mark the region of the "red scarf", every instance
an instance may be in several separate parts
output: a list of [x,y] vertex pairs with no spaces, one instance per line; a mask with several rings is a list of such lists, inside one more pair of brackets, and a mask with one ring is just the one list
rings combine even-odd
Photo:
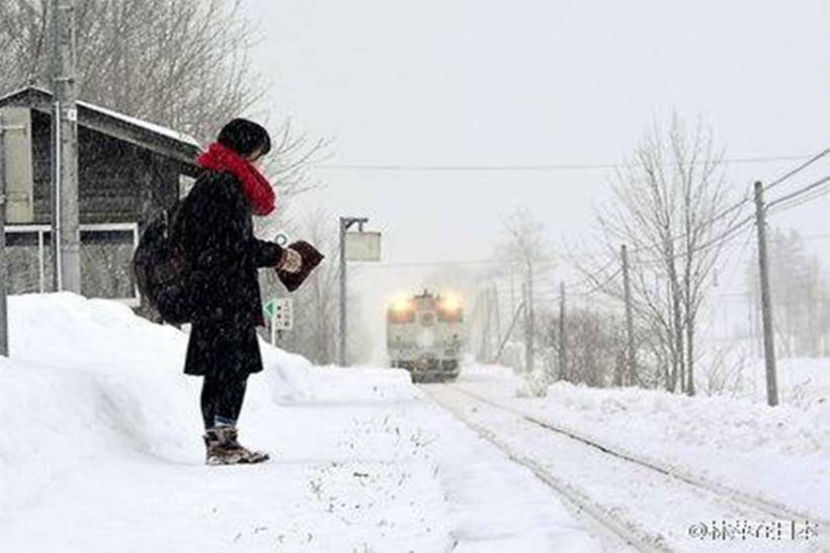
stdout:
[[212,143],[206,152],[198,157],[197,164],[206,169],[219,172],[230,172],[241,182],[244,193],[254,214],[260,216],[268,215],[274,210],[276,202],[276,195],[272,186],[254,165],[234,151],[219,143]]

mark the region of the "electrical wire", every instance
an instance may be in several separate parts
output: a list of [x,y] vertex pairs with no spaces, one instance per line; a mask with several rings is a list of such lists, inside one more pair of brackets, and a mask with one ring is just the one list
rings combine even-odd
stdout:
[[[590,163],[584,164],[564,163],[562,164],[499,165],[450,165],[386,164],[325,164],[317,165],[315,169],[328,170],[378,172],[541,172],[567,170],[600,170],[632,167],[640,164],[622,163]],[[753,163],[783,161],[804,160],[807,156],[802,155],[798,156],[768,156],[731,158],[721,160],[723,164],[738,163]],[[696,164],[707,163],[709,160],[700,160]],[[673,165],[667,161],[664,165]]]
[[829,182],[830,182],[830,176],[827,176],[786,195],[777,198],[766,205],[766,209],[768,210],[781,203],[796,198],[813,190]]
[[765,190],[769,190],[774,187],[780,184],[818,160],[827,155],[830,154],[830,147],[817,154],[803,164],[788,172],[764,187]]
[[787,211],[805,204],[809,203],[818,198],[825,195],[830,191],[830,187],[823,189],[815,190],[803,197],[794,199],[789,202],[779,206],[776,206],[771,213],[776,214]]
[[[766,191],[784,182],[791,177],[830,153],[830,147],[811,157],[806,162],[791,170],[764,187]],[[749,203],[751,199],[748,193],[744,198],[718,213],[713,216],[703,224],[708,226],[718,221],[729,214]],[[685,238],[685,233],[671,240],[676,242]],[[770,204],[766,207],[768,208],[774,204]],[[636,249],[631,251],[637,252]]]
[[592,274],[587,276],[573,284],[565,284],[566,290],[571,290],[588,283],[594,282],[597,276],[605,272],[616,260],[613,256],[602,266],[598,269]]

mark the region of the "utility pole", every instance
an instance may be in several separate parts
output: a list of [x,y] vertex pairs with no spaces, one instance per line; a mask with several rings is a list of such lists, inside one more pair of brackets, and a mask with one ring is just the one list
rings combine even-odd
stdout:
[[479,293],[479,298],[482,303],[484,320],[483,345],[483,358],[488,363],[492,362],[491,355],[491,343],[492,321],[492,308],[489,290],[485,286]]
[[347,285],[346,272],[347,268],[346,249],[346,234],[349,228],[357,222],[359,231],[363,233],[363,225],[368,222],[368,218],[345,217],[339,217],[339,248],[340,252],[339,269],[340,292],[339,305],[340,332],[339,357],[339,364],[342,368],[347,366],[347,317],[346,313],[347,301]]
[[512,317],[510,323],[503,339],[502,339],[495,357],[498,362],[518,320],[520,313],[524,311],[524,303],[520,303],[516,308]]
[[567,369],[567,344],[566,321],[566,304],[565,287],[564,282],[560,282],[559,330],[559,378],[568,381],[571,379]]
[[481,289],[476,294],[475,301],[474,318],[478,332],[478,336],[477,359],[482,362],[486,362],[486,322],[485,309],[483,303]]
[[524,307],[523,313],[524,323],[525,367],[524,368],[526,373],[529,372],[529,366],[530,368],[529,360],[531,356],[530,349],[530,339],[529,335],[530,333],[529,312],[528,299],[528,286],[527,282],[521,282],[521,290],[522,304]]
[[528,325],[527,350],[527,369],[530,373],[534,368],[535,364],[534,354],[535,320],[533,294],[533,273],[532,260],[528,259],[528,263],[527,298],[526,302],[528,313]]
[[500,301],[498,290],[498,285],[494,283],[492,290],[492,295],[494,312],[495,324],[495,334],[496,338],[495,345],[498,346],[498,342],[501,337]]
[[773,329],[773,320],[769,282],[767,249],[766,244],[765,211],[763,196],[763,184],[757,180],[754,184],[754,195],[756,207],[756,221],[758,241],[758,254],[760,274],[763,332],[764,353],[766,369],[767,401],[770,406],[774,406],[778,404],[776,364]]
[[533,291],[532,264],[529,259],[527,262],[527,271],[526,280],[522,285],[523,304],[525,309],[525,370],[529,374],[534,368],[534,335],[535,327],[533,303]]
[[626,245],[621,245],[621,252],[622,262],[623,268],[624,290],[627,342],[627,354],[626,358],[628,371],[628,384],[633,386],[637,381],[637,375],[633,323],[633,311],[629,270],[629,265]]
[[51,74],[54,99],[53,114],[53,160],[52,233],[53,259],[56,291],[67,290],[77,293],[81,291],[79,209],[77,122],[77,85],[75,73],[75,11],[74,0],[51,0]]

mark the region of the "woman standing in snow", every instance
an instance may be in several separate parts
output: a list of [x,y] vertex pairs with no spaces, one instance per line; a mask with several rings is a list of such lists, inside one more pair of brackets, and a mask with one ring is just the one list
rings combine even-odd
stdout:
[[243,403],[248,375],[263,370],[255,326],[264,325],[257,271],[261,267],[275,267],[286,272],[298,272],[303,260],[295,250],[257,239],[253,235],[252,215],[264,216],[275,210],[276,196],[273,188],[254,164],[271,149],[269,134],[261,125],[242,119],[234,119],[221,130],[217,139],[197,161],[204,170],[182,205],[182,242],[192,270],[192,296],[196,309],[189,340],[184,370],[186,374],[204,376],[201,407],[205,429],[206,464],[258,463],[269,459],[266,453],[249,450],[238,443],[236,424]]

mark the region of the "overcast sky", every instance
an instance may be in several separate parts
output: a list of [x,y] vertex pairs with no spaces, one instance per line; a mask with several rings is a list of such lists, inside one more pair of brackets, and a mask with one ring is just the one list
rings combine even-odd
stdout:
[[[335,139],[330,165],[457,165],[490,166],[621,163],[654,117],[666,117],[675,109],[691,120],[704,116],[729,159],[809,155],[830,145],[830,3],[825,0],[770,1],[746,0],[649,1],[549,0],[496,1],[476,0],[242,0],[246,11],[261,27],[262,40],[252,54],[257,67],[273,82],[267,102],[274,119],[290,115],[304,132]],[[520,204],[530,207],[545,224],[552,243],[582,234],[590,220],[592,204],[607,198],[610,169],[496,172],[363,171],[319,168],[314,173],[326,186],[291,205],[295,216],[321,205],[335,215],[368,215],[371,228],[384,231],[384,263],[489,258],[504,215]],[[826,197],[777,217],[772,224],[795,227],[809,235],[830,233],[830,199]],[[798,162],[732,163],[728,168],[729,183],[742,191],[756,179],[769,181]],[[784,193],[830,171],[830,160],[824,159],[818,168],[780,189]],[[830,251],[830,238],[810,240],[810,247]]]

